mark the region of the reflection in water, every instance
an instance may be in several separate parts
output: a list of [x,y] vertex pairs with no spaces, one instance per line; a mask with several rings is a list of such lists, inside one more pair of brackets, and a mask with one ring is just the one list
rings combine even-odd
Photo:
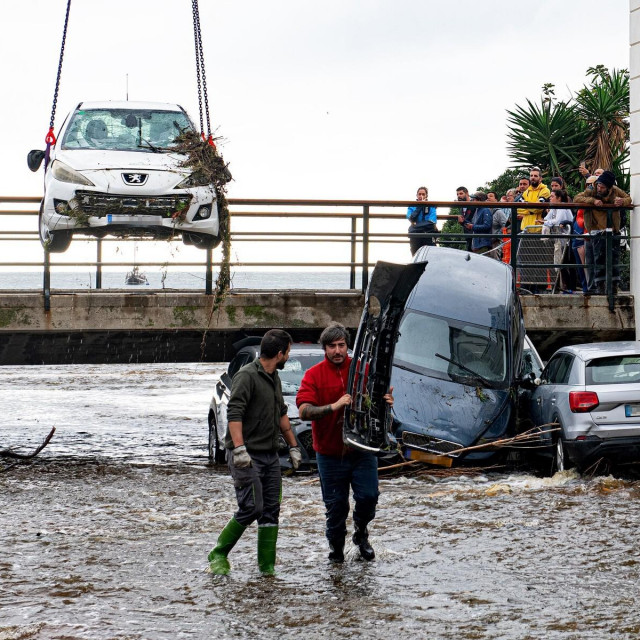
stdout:
[[636,610],[640,561],[637,542],[639,483],[610,477],[587,479],[565,471],[549,479],[523,474],[486,474],[452,479],[396,478],[382,480],[379,514],[371,530],[378,558],[372,564],[358,561],[352,547],[343,566],[329,566],[323,534],[324,513],[318,484],[306,478],[285,478],[276,578],[261,578],[256,565],[256,527],[249,528],[230,556],[233,568],[228,578],[206,573],[206,555],[217,533],[236,507],[227,471],[206,464],[206,415],[218,366],[165,365],[4,368],[0,388],[2,446],[33,448],[53,423],[58,428],[54,440],[37,459],[0,475],[0,640],[8,638],[266,638],[424,638],[635,638],[640,631],[640,616]]

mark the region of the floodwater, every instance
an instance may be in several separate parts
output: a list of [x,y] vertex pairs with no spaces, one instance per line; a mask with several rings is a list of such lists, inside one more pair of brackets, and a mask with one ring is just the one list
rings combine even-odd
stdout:
[[220,366],[203,364],[125,366],[7,367],[0,368],[0,447],[25,452],[35,448],[53,425],[58,429],[51,443],[36,459],[0,472],[0,640],[15,639],[335,638],[410,639],[568,639],[637,638],[640,633],[639,593],[640,561],[638,538],[640,483],[610,476],[587,478],[566,472],[547,479],[524,473],[478,473],[446,478],[427,475],[382,479],[380,510],[371,532],[377,558],[373,563],[358,562],[351,546],[344,566],[329,566],[323,532],[323,510],[318,482],[310,476],[285,478],[276,578],[262,578],[255,567],[256,527],[249,528],[231,555],[232,573],[225,578],[207,573],[206,555],[235,507],[232,485],[225,470],[208,465],[206,454],[206,418],[211,391]]

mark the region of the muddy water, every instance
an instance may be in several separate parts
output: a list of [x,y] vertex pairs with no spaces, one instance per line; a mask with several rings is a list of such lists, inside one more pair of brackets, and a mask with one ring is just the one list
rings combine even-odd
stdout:
[[29,450],[55,425],[58,429],[51,444],[30,465],[19,465],[0,474],[0,639],[245,638],[451,638],[461,639],[636,638],[640,632],[640,614],[637,610],[640,559],[638,539],[640,484],[613,476],[585,478],[567,472],[548,479],[522,473],[470,475],[453,479],[399,477],[381,481],[381,505],[371,536],[378,555],[374,563],[359,562],[350,547],[344,566],[328,566],[323,535],[323,514],[318,483],[308,477],[285,478],[277,578],[261,578],[255,563],[255,527],[247,531],[232,553],[232,575],[222,578],[206,573],[206,555],[235,506],[227,473],[206,464],[206,415],[212,385],[219,367],[178,365],[0,368],[0,446]]

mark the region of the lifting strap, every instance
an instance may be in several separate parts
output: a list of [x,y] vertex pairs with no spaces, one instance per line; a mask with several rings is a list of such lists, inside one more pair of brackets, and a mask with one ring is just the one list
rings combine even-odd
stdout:
[[51,114],[49,130],[45,138],[46,145],[45,158],[45,171],[49,161],[49,157],[50,147],[56,144],[56,138],[54,132],[55,115],[56,111],[58,94],[61,76],[67,30],[71,4],[71,0],[68,0],[67,5],[60,54],[56,81]]
[[[192,0],[192,4],[194,31],[194,36],[196,63],[197,86],[198,90],[199,114],[200,129],[202,138],[215,148],[211,128],[209,109],[202,38],[201,32],[198,0]],[[206,117],[206,137],[205,135],[204,120]],[[203,98],[204,100],[204,110],[203,107]]]

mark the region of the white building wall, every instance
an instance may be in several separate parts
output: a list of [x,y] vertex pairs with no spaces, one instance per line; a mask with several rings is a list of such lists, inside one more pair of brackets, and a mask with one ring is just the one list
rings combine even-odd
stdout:
[[631,289],[634,296],[636,339],[640,341],[640,0],[630,0],[630,129],[631,154],[630,159],[631,183],[631,193],[634,209],[630,216],[631,220],[630,229],[632,237],[631,244]]

